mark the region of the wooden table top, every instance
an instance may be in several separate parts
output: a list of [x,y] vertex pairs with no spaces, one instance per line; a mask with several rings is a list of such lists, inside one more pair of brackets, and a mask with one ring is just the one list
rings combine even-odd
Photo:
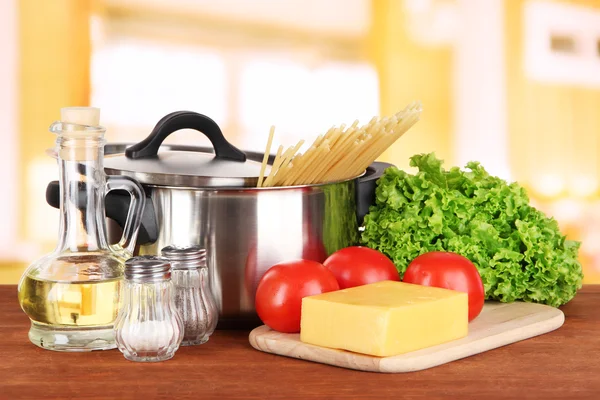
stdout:
[[346,398],[357,399],[372,398],[433,399],[440,398],[463,399],[600,399],[600,285],[584,287],[574,300],[562,308],[566,316],[565,324],[557,331],[427,370],[405,374],[382,374],[353,371],[259,352],[250,347],[247,331],[217,331],[206,345],[180,348],[173,359],[165,362],[148,364],[129,362],[116,350],[87,353],[59,353],[40,349],[29,342],[27,336],[29,321],[17,303],[16,286],[0,286],[0,399],[46,399],[55,398],[100,399],[157,398],[168,399],[299,398]]

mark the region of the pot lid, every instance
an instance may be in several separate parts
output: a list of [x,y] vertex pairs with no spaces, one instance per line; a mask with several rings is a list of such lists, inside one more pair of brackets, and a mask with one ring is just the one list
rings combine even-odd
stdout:
[[[144,184],[186,187],[256,187],[262,163],[246,159],[245,153],[235,147],[226,140],[217,124],[210,118],[194,112],[181,111],[169,114],[159,121],[148,137],[141,142],[127,148],[124,154],[112,156],[104,160],[106,174],[127,175]],[[195,129],[205,134],[213,145],[215,154],[194,151],[159,149],[162,143],[168,135],[180,129]],[[265,175],[269,173],[270,169],[267,165]]]
[[[249,160],[242,162],[223,159],[207,153],[167,150],[160,150],[156,156],[149,158],[132,159],[124,155],[107,158],[104,162],[106,173],[110,175],[124,175],[132,177],[141,183],[164,186],[207,187],[247,187],[256,186],[261,167],[261,163]],[[268,166],[265,174],[269,173]]]

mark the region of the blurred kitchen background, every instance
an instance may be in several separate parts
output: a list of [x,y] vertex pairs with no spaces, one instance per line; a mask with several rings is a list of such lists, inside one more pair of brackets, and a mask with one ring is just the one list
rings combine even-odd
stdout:
[[[413,100],[421,100],[424,106],[423,119],[382,157],[403,168],[414,153],[434,151],[451,166],[478,159],[492,173],[526,186],[534,203],[556,218],[569,238],[582,240],[581,256],[587,283],[600,283],[600,6],[600,0],[543,1],[525,0],[0,0],[0,181],[3,186],[0,198],[0,283],[16,283],[26,263],[53,249],[57,238],[58,211],[45,204],[45,190],[48,182],[57,178],[56,162],[45,153],[54,145],[54,135],[47,131],[63,106],[90,105],[100,107],[109,142],[140,142],[165,113],[185,109],[207,114],[218,122],[229,140],[245,150],[264,150],[270,125],[276,125],[275,143],[289,145],[302,138],[312,139],[333,125],[369,120],[373,115],[394,113]],[[196,133],[180,131],[166,142],[204,145],[208,141]]]

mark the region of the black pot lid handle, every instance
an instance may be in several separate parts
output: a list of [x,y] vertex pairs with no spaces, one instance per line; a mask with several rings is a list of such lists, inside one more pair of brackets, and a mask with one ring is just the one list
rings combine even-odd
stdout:
[[211,142],[214,148],[216,158],[242,162],[246,162],[246,154],[227,141],[217,123],[205,115],[190,111],[177,111],[166,115],[157,123],[151,133],[142,141],[127,148],[125,152],[126,157],[132,159],[155,157],[163,141],[173,132],[183,129],[193,129],[202,132]]

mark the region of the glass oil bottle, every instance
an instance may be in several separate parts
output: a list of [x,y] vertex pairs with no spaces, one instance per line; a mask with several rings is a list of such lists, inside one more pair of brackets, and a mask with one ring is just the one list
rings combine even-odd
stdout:
[[[60,182],[60,222],[58,243],[55,251],[33,262],[23,274],[18,287],[19,304],[32,321],[29,336],[31,342],[42,348],[59,351],[86,351],[116,348],[113,325],[119,309],[120,288],[123,277],[125,260],[132,256],[144,206],[143,188],[131,178],[106,176],[103,169],[104,137],[105,129],[99,125],[99,110],[95,108],[77,107],[61,109],[61,121],[51,124],[50,131],[57,135],[56,144]],[[122,239],[118,244],[110,246],[106,231],[104,205],[104,198],[107,192],[116,189],[128,191],[131,196],[130,208]]]

